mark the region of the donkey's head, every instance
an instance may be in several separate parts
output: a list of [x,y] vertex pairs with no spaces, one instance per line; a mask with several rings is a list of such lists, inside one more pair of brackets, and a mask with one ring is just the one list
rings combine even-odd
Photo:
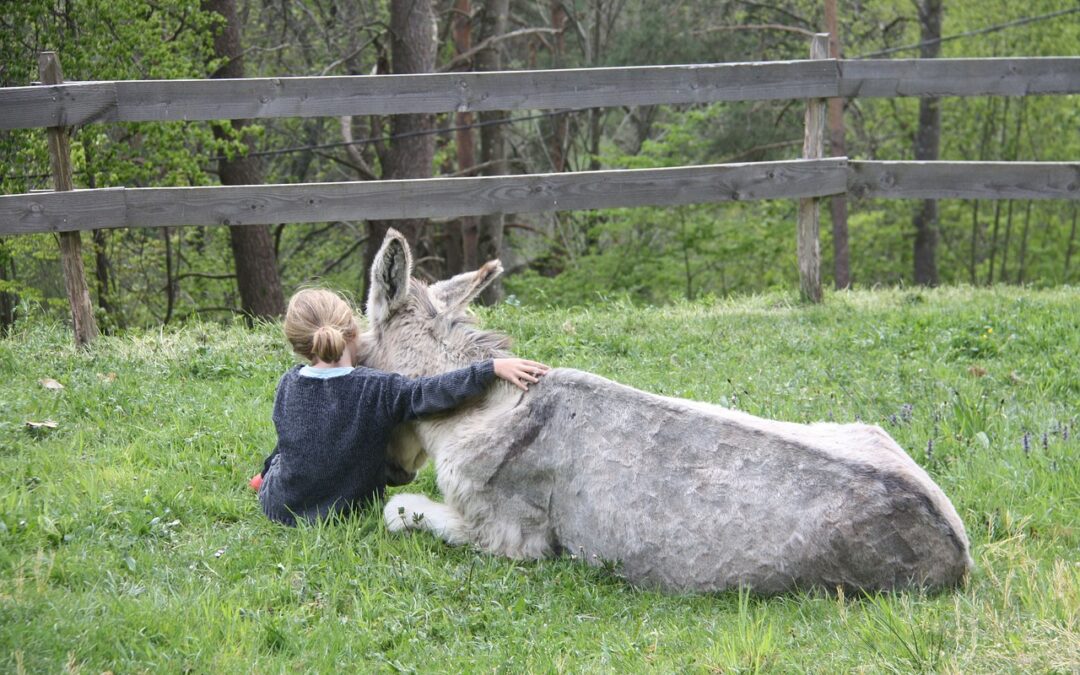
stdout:
[[467,307],[503,270],[498,260],[489,261],[477,270],[429,285],[411,278],[412,260],[407,240],[399,233],[391,228],[372,264],[367,307],[370,329],[361,339],[361,352],[364,363],[372,367],[413,377],[440,373],[488,358],[508,355],[509,340],[506,336],[478,329]]

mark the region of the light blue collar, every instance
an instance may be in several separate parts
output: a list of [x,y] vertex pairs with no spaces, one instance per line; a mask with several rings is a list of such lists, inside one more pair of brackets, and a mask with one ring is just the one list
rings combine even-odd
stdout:
[[302,376],[320,379],[329,379],[346,375],[353,371],[353,367],[317,368],[310,366],[303,366],[298,373]]

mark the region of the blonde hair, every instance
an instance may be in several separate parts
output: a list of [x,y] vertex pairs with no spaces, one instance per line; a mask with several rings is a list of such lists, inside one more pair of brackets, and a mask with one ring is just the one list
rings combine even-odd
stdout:
[[359,331],[352,308],[344,298],[330,290],[313,288],[302,290],[294,294],[289,302],[284,321],[284,332],[294,351],[299,355],[313,362],[317,359],[327,363],[334,363],[340,360],[348,344],[356,339]]

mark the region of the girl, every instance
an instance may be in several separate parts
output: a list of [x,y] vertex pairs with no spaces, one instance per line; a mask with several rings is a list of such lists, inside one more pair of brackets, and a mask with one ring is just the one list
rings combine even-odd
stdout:
[[489,360],[437,376],[413,379],[364,367],[353,367],[358,329],[352,308],[336,293],[319,288],[298,291],[289,302],[283,330],[294,351],[309,361],[310,365],[292,367],[279,381],[272,414],[278,438],[275,450],[265,461],[258,493],[263,510],[271,519],[293,526],[298,518],[313,522],[333,514],[345,515],[377,497],[381,498],[385,488],[385,453],[393,426],[426,414],[444,412],[483,392],[496,376],[502,378],[525,390],[549,369],[537,362],[514,358]]

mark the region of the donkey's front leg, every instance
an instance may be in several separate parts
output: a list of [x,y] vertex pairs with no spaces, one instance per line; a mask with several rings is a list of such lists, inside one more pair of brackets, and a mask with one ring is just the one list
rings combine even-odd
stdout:
[[452,545],[457,545],[467,543],[466,529],[461,515],[450,506],[435,502],[424,495],[404,493],[393,496],[384,507],[384,520],[388,529],[392,532],[400,532],[411,529],[424,529]]

